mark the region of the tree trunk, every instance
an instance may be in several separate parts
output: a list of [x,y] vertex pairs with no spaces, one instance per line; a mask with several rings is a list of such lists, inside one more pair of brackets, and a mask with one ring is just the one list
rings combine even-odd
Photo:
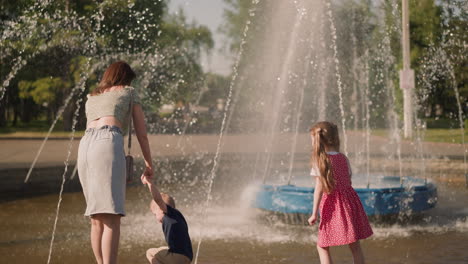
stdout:
[[28,123],[31,121],[33,113],[34,113],[34,107],[33,109],[34,103],[29,99],[22,99],[21,102],[22,106],[23,104],[21,115],[21,120],[26,123]]
[[12,126],[15,127],[17,125],[18,117],[19,112],[17,108],[15,107],[13,111],[13,119]]
[[72,129],[73,121],[73,117],[75,109],[75,103],[73,102],[66,107],[63,113],[63,127],[64,131],[71,131]]
[[[6,107],[6,103],[2,103],[1,105],[0,103],[0,127],[2,127],[6,126],[6,115],[5,117],[6,113],[5,109]],[[5,102],[5,98],[4,97],[3,102]]]

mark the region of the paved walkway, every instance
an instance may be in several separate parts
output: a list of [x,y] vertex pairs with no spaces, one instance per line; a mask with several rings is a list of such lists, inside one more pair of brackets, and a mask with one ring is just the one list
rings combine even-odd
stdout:
[[[252,153],[268,151],[275,153],[286,153],[294,151],[308,156],[311,148],[309,134],[298,134],[296,151],[292,149],[294,134],[283,134],[275,137],[273,145],[268,147],[269,135],[228,135],[224,137],[221,149],[222,153]],[[187,156],[201,154],[212,154],[216,153],[219,137],[216,135],[188,135],[184,136],[164,135],[149,135],[153,158]],[[0,169],[23,168],[29,168],[41,145],[43,140],[39,139],[0,139]],[[49,139],[46,144],[37,162],[36,167],[46,167],[63,165],[70,147],[70,140],[62,139]],[[463,159],[463,146],[457,144],[424,142],[422,146],[423,151],[426,155],[434,157],[447,157],[459,159]],[[388,156],[392,153],[397,153],[397,145],[386,138],[373,135],[370,139],[370,155]],[[350,132],[348,136],[348,152],[355,153],[365,153],[365,140],[362,133]],[[403,156],[411,154],[418,153],[418,145],[412,142],[404,141],[401,145],[401,152]],[[79,139],[75,139],[72,145],[70,162],[75,164]],[[137,143],[135,143],[134,154],[141,154]]]

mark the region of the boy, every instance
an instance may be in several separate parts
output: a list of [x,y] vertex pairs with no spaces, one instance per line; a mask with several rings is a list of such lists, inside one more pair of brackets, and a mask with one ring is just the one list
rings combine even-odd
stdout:
[[176,209],[174,199],[170,196],[164,193],[160,193],[158,189],[151,183],[150,178],[143,175],[141,177],[142,183],[148,186],[153,198],[150,205],[150,209],[160,223],[162,223],[162,227],[168,247],[152,248],[147,250],[146,255],[151,264],[190,264],[193,258],[192,246],[188,230],[188,226],[186,221],[182,214]]

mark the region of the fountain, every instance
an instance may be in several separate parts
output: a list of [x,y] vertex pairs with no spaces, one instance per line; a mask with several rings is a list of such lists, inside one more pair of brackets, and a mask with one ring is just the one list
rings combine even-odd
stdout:
[[[359,101],[348,100],[343,96],[350,82],[357,83],[364,104],[362,117],[354,111],[354,119],[364,121],[361,127],[365,129],[365,162],[355,153],[349,153],[351,160],[361,166],[353,177],[354,186],[359,195],[368,215],[391,215],[419,213],[434,207],[437,200],[437,187],[422,175],[422,179],[404,174],[402,166],[403,160],[399,124],[393,80],[396,73],[394,66],[396,61],[390,51],[390,35],[398,30],[398,27],[384,30],[379,52],[368,43],[355,35],[356,28],[364,25],[354,25],[349,36],[353,42],[352,61],[342,62],[345,52],[341,51],[337,44],[340,40],[336,24],[331,2],[313,3],[302,1],[296,1],[293,3],[277,3],[269,15],[278,18],[289,17],[288,22],[278,19],[262,24],[263,30],[270,33],[258,40],[257,45],[264,46],[268,43],[275,43],[272,47],[262,50],[253,48],[254,61],[262,62],[254,69],[255,77],[247,78],[266,94],[266,90],[258,87],[267,87],[269,96],[257,100],[267,100],[266,107],[258,111],[263,113],[264,123],[256,129],[265,131],[263,160],[257,155],[254,174],[260,167],[262,176],[253,207],[272,212],[309,214],[312,209],[313,184],[306,171],[301,174],[292,173],[297,158],[296,147],[300,129],[307,125],[301,118],[308,118],[310,124],[321,119],[331,120],[340,125],[343,151],[348,154],[351,144],[360,145],[360,139],[352,137],[359,142],[349,142],[347,129],[348,119],[345,109],[354,107]],[[387,118],[392,142],[381,155],[387,155],[396,161],[399,169],[395,176],[388,172],[370,171],[371,155],[370,143],[371,133],[369,121],[371,116],[382,108],[382,119]],[[280,169],[275,171],[274,146],[282,135],[287,133],[292,134],[291,147],[286,159],[281,158],[288,172],[283,175]],[[368,77],[372,74],[368,63],[376,65],[376,61],[381,65],[372,70],[378,73],[373,81]],[[312,111],[304,112],[303,103],[316,101]],[[320,65],[320,74],[312,73],[307,65]],[[347,64],[353,65],[351,76],[340,68]],[[370,86],[380,86],[382,90],[377,92],[378,99],[370,90]],[[280,44],[276,44],[275,39],[288,39]],[[309,95],[317,90],[318,97]],[[393,2],[393,7],[396,11],[399,7]],[[270,65],[263,65],[263,61],[269,61]],[[247,102],[243,107],[249,107]]]
[[[380,216],[419,213],[435,207],[437,200],[437,187],[431,182],[426,183],[424,179],[409,177],[374,175],[370,175],[372,181],[369,183],[361,180],[365,179],[365,175],[353,175],[353,186],[357,193],[363,205],[365,211],[368,216]],[[311,180],[310,177],[296,176],[296,181],[288,185],[272,182],[260,186],[254,201],[254,207],[275,213],[302,214],[310,215],[312,210],[314,186],[310,184]],[[401,178],[403,185],[399,182]]]
[[[317,256],[310,249],[316,238],[316,227],[305,226],[305,216],[311,213],[314,187],[312,178],[308,176],[310,152],[309,126],[316,121],[329,120],[340,126],[343,152],[347,152],[353,169],[353,184],[369,216],[398,216],[398,222],[371,221],[375,235],[362,244],[375,249],[367,253],[371,263],[393,262],[427,263],[436,259],[433,254],[426,254],[427,248],[435,245],[453,253],[438,263],[459,263],[465,260],[468,225],[465,189],[454,175],[460,171],[462,160],[458,145],[450,145],[443,150],[424,141],[426,126],[424,119],[415,119],[416,137],[413,142],[402,138],[402,124],[397,86],[393,81],[398,74],[396,67],[398,61],[392,54],[391,45],[401,30],[401,24],[387,25],[372,16],[383,16],[375,10],[368,12],[366,1],[305,1],[266,1],[252,0],[230,82],[224,111],[215,135],[191,134],[191,124],[185,123],[175,129],[167,124],[177,119],[171,115],[162,123],[148,115],[151,147],[154,154],[157,180],[162,190],[174,195],[189,224],[195,256],[194,263],[304,263]],[[176,61],[174,56],[187,52],[184,48],[172,46],[123,50],[101,49],[97,33],[106,14],[104,2],[91,17],[55,13],[51,32],[63,21],[68,21],[67,30],[80,32],[79,22],[90,18],[96,29],[78,34],[84,43],[85,63],[80,71],[80,79],[67,95],[49,131],[49,136],[67,105],[74,104],[73,130],[59,162],[66,162],[54,176],[61,182],[56,195],[28,197],[0,204],[0,226],[4,227],[0,241],[0,251],[7,262],[28,262],[42,258],[52,263],[88,263],[93,261],[88,235],[89,225],[87,219],[80,217],[84,207],[82,193],[66,191],[66,184],[77,184],[76,170],[68,177],[71,170],[74,133],[85,85],[89,85],[91,75],[100,73],[111,60],[127,59],[140,73],[136,85],[147,103],[168,102],[178,88],[185,85],[186,70],[167,74]],[[164,243],[163,235],[147,211],[148,190],[136,184],[127,189],[128,216],[122,220],[122,232],[119,256],[121,262],[130,263],[142,262],[145,249]],[[463,102],[457,89],[453,66],[458,61],[439,49],[434,49],[434,59],[424,58],[428,68],[417,84],[429,89],[433,72],[443,72],[449,76],[457,96],[458,121],[463,129]],[[53,47],[76,48],[65,39],[46,43],[28,50],[23,46],[0,84],[0,101],[16,76],[28,62]],[[40,170],[41,156],[48,155],[48,145],[57,145],[47,137],[37,143],[31,167],[19,176],[29,184],[44,175],[31,173]],[[28,32],[34,29],[35,17],[24,16],[22,22],[27,25],[16,37],[28,39]],[[384,2],[396,22],[400,20],[397,0]],[[190,102],[196,104],[201,100],[204,91],[197,85]],[[43,0],[34,5],[30,10],[45,12],[50,1]],[[337,262],[346,262],[349,257],[337,250]],[[8,39],[15,30],[14,24],[1,39]],[[296,258],[289,256],[295,250],[308,253]],[[146,14],[131,11],[129,16],[139,18]],[[414,116],[424,109],[414,105]],[[291,219],[283,224],[278,215]],[[302,225],[289,225],[299,218]],[[435,67],[447,62],[451,65],[444,68]]]

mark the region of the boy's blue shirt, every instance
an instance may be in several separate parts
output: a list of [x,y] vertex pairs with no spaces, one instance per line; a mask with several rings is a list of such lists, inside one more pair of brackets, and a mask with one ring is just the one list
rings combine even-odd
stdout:
[[181,212],[171,206],[167,205],[167,211],[164,216],[162,220],[162,227],[165,237],[167,243],[169,248],[168,252],[181,254],[187,256],[191,261],[193,258],[193,254],[191,240],[188,231],[188,226],[186,221],[184,217]]

